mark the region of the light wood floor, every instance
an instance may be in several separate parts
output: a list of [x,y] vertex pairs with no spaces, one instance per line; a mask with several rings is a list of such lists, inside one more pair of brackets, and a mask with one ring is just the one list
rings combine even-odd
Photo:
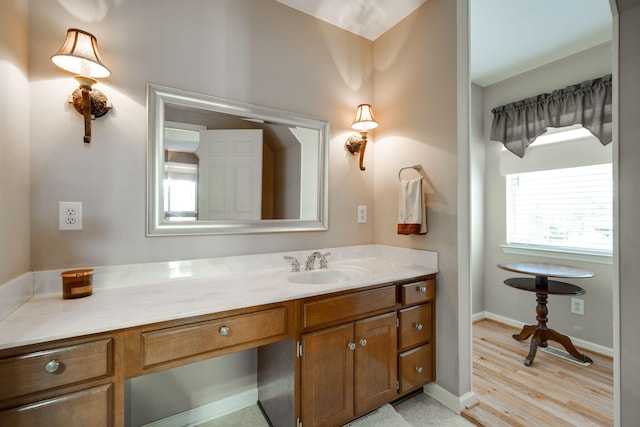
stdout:
[[[533,365],[525,367],[523,361],[529,350],[529,340],[520,342],[512,338],[512,334],[520,332],[516,328],[486,319],[473,324],[473,387],[479,403],[463,411],[462,415],[478,425],[494,427],[505,426],[613,426],[613,363],[611,358],[580,349],[595,361],[591,366],[585,367],[538,350]],[[550,346],[562,348],[558,343],[550,342]]]

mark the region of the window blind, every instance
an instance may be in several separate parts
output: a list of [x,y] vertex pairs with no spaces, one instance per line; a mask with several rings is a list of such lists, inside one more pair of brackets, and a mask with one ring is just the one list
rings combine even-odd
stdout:
[[507,187],[507,244],[516,245],[560,248],[585,252],[612,253],[612,167],[610,163],[576,167],[510,174],[506,175]]

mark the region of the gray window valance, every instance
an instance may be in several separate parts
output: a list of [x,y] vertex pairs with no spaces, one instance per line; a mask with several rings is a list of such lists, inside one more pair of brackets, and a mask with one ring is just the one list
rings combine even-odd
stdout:
[[548,127],[562,127],[580,124],[596,136],[604,146],[612,141],[612,103],[611,86],[612,76],[608,75],[597,79],[587,81],[558,90],[532,97],[492,109],[494,116],[490,137],[491,141],[502,142],[507,149],[520,157],[524,157],[525,150],[536,138],[545,133]]

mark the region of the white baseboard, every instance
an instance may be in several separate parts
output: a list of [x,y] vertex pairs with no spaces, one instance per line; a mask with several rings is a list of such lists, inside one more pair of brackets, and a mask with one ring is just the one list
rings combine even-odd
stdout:
[[458,414],[467,406],[476,400],[475,393],[471,391],[459,397],[450,392],[436,383],[432,382],[427,384],[423,387],[423,391],[428,395],[441,403],[453,411]]
[[[597,344],[584,340],[570,336],[569,337],[573,343],[573,344],[586,350],[601,354],[606,356],[613,357],[614,353],[613,348],[611,348]],[[525,323],[510,318],[485,311],[472,315],[472,321],[482,320],[483,319],[488,319],[503,323],[514,327],[521,328],[525,325]]]
[[473,322],[485,319],[486,318],[488,318],[486,310],[481,312],[472,314],[472,318],[471,316],[472,322]]
[[255,388],[250,390],[186,411],[161,420],[156,421],[145,425],[144,427],[182,427],[193,426],[215,419],[255,404],[258,399],[258,390]]

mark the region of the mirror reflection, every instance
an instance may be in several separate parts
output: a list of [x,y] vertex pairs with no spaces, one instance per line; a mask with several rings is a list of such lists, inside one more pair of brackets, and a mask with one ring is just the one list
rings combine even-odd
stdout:
[[167,234],[283,231],[326,229],[326,163],[328,126],[326,122],[300,115],[149,84],[148,95],[150,178],[149,224],[148,234]]

